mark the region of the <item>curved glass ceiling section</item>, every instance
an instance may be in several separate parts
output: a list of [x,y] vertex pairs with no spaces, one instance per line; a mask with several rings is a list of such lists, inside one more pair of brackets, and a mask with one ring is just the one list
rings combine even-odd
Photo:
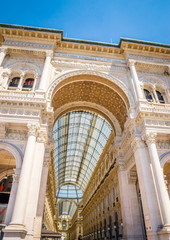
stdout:
[[76,186],[69,184],[67,185],[65,185],[58,189],[56,193],[56,197],[57,199],[61,198],[67,199],[71,198],[69,199],[81,199],[83,194],[82,190],[78,189]]
[[76,210],[77,206],[75,203],[76,202],[70,201],[63,201],[59,203],[58,206],[58,214],[59,218],[61,216],[67,215],[71,217],[72,218]]
[[111,126],[104,118],[97,114],[81,111],[77,111],[71,112],[63,116],[55,123],[53,131],[53,135],[55,143],[54,148],[54,158],[55,172],[56,188],[61,190],[63,185],[73,184],[83,191],[84,191],[87,185],[93,171],[109,137],[112,130]]

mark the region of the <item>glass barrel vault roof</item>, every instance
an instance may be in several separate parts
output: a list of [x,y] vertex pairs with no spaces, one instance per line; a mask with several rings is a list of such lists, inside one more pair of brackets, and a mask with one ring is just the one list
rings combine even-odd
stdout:
[[[68,113],[63,116],[55,123],[53,131],[53,135],[55,143],[54,148],[54,155],[55,177],[57,193],[57,198],[71,198],[71,192],[79,193],[84,191],[87,185],[93,171],[109,137],[112,130],[111,126],[104,118],[97,114],[81,111],[76,111]],[[79,198],[77,194],[75,199]]]

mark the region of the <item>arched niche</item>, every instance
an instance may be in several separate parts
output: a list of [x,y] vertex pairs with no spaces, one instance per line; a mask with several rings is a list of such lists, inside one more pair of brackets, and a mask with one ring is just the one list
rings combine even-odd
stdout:
[[3,149],[11,153],[15,159],[16,161],[16,169],[21,169],[23,159],[23,155],[21,151],[18,147],[11,143],[0,141],[0,149]]

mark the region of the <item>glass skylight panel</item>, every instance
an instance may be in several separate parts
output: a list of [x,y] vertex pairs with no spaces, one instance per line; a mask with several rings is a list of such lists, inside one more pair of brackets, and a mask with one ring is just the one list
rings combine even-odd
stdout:
[[[85,189],[87,184],[106,143],[109,136],[112,130],[110,124],[99,115],[81,111],[77,111],[66,114],[57,121],[54,126],[54,134],[53,136],[55,141],[54,148],[54,158],[56,182],[56,188],[58,189],[58,186],[64,184],[65,182],[76,183],[80,186],[81,189]],[[78,197],[82,195],[77,192],[77,189],[74,193],[70,192],[70,186],[63,188],[68,191],[61,193],[60,196],[64,197],[67,196],[67,197],[71,196]],[[61,191],[57,190],[56,194],[59,198],[59,192]],[[77,207],[75,206],[71,207],[72,211]],[[75,189],[74,187],[71,188]]]

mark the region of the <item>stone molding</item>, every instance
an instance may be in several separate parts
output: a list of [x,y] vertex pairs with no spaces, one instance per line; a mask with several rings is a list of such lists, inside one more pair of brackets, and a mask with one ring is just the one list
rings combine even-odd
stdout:
[[170,151],[166,152],[160,156],[160,162],[162,169],[166,163],[166,162],[170,161]]
[[167,63],[164,65],[168,65],[170,64],[170,60],[168,59],[157,57],[152,57],[143,55],[139,55],[128,53],[127,55],[127,59],[130,58],[134,60],[135,61],[146,60],[144,61],[148,62],[152,64],[157,63],[164,63],[162,64]]
[[31,42],[21,41],[7,40],[7,39],[3,42],[3,46],[9,46],[24,47],[38,48],[49,49],[53,49],[53,44],[47,44],[43,43]]
[[139,78],[138,76],[140,82],[144,85],[147,84],[151,86],[152,87],[156,87],[156,85],[160,86],[158,87],[163,86],[161,87],[165,89],[168,88],[169,84],[168,86],[168,82],[165,76],[162,76],[162,74],[149,74],[145,72],[139,72],[138,74]]

